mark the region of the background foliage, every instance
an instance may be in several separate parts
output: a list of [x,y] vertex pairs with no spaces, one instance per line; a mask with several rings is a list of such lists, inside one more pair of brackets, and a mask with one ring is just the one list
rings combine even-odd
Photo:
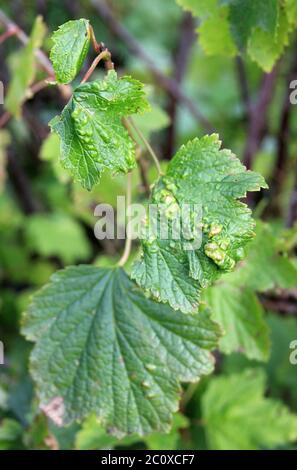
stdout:
[[[74,449],[116,448],[183,449],[230,449],[295,448],[297,438],[297,366],[290,363],[290,343],[297,338],[297,171],[297,107],[289,103],[290,82],[297,77],[296,43],[297,5],[296,0],[177,0],[144,0],[35,2],[23,1],[0,2],[1,8],[31,39],[24,47],[17,34],[6,35],[7,25],[0,15],[0,76],[5,88],[5,105],[1,106],[0,133],[0,338],[5,344],[5,366],[0,365],[0,449]],[[112,180],[107,173],[88,193],[59,164],[59,142],[55,134],[49,134],[48,121],[59,113],[69,97],[68,87],[43,87],[43,79],[48,76],[43,59],[33,53],[40,46],[48,56],[51,46],[50,35],[62,22],[75,18],[89,18],[97,37],[108,45],[119,75],[127,74],[145,83],[151,107],[147,114],[135,117],[136,122],[157,151],[164,171],[178,148],[190,139],[215,131],[219,134],[225,148],[231,148],[247,167],[261,173],[269,184],[269,189],[251,195],[248,200],[257,220],[256,237],[247,247],[245,260],[204,292],[203,299],[211,308],[212,316],[225,332],[215,353],[215,372],[195,385],[185,386],[171,431],[167,434],[151,433],[144,438],[134,435],[119,440],[105,432],[93,413],[81,423],[58,428],[39,409],[28,367],[28,358],[33,344],[20,335],[21,315],[28,305],[30,296],[46,283],[58,268],[82,262],[106,268],[118,260],[123,249],[122,241],[96,240],[92,231],[97,219],[93,214],[95,205],[102,201],[116,206],[116,196],[125,194],[125,176],[118,175]],[[144,149],[140,167],[133,170],[133,201],[144,202],[150,186],[157,176]],[[94,57],[90,53],[75,84],[79,83]],[[102,79],[104,71],[100,66],[93,76]],[[131,259],[137,254],[136,244]]]

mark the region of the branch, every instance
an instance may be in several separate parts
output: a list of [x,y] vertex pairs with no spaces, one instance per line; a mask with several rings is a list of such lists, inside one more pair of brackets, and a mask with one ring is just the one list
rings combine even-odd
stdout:
[[[132,245],[132,241],[131,234],[129,231],[128,226],[126,229],[126,237],[124,251],[122,256],[118,263],[118,267],[123,267],[128,260],[131,251]],[[130,209],[131,204],[132,200],[132,174],[130,171],[127,175],[127,179],[126,200],[126,217],[129,222],[129,216],[128,218],[127,214]]]
[[0,129],[5,126],[12,116],[11,115],[8,111],[5,111],[0,117]]
[[[297,76],[297,56],[295,52],[293,59],[293,62],[288,72],[285,87],[285,91],[281,110],[279,127],[277,139],[277,157],[270,186],[271,188],[270,194],[273,207],[275,214],[279,215],[280,210],[279,209],[278,199],[282,189],[286,174],[285,172],[289,155],[289,140],[290,128],[293,106],[290,102],[290,95],[291,91],[290,86],[291,81]],[[292,197],[294,201],[294,190]]]
[[264,75],[260,90],[259,91],[257,101],[249,107],[249,125],[246,146],[244,152],[244,163],[247,168],[250,169],[252,165],[253,158],[259,149],[267,126],[267,115],[269,106],[272,99],[276,81],[277,73],[277,68],[275,67],[271,73]]
[[[195,41],[195,22],[192,15],[189,13],[185,13],[182,19],[180,27],[180,38],[178,46],[174,56],[174,72],[173,77],[180,87],[183,80],[184,75],[186,71],[192,46]],[[167,130],[166,147],[164,152],[166,157],[170,158],[174,152],[175,148],[176,126],[176,120],[178,100],[172,96],[171,97],[167,110],[171,120],[171,123]]]
[[209,122],[196,107],[191,99],[187,96],[184,93],[180,88],[176,80],[170,78],[165,75],[155,66],[154,62],[144,49],[123,25],[119,23],[106,3],[99,0],[90,0],[94,8],[98,13],[105,25],[107,25],[111,32],[124,43],[132,54],[140,59],[146,65],[161,87],[169,93],[169,95],[178,101],[186,107],[207,132],[211,133],[214,129]]
[[[30,39],[20,27],[15,23],[0,9],[0,24],[8,31],[13,30],[15,35],[19,40],[22,44],[26,45]],[[40,65],[49,76],[54,76],[54,71],[51,62],[43,51],[39,49],[36,49],[35,54],[37,60]],[[70,85],[58,85],[60,92],[64,99],[69,99],[72,93]]]
[[235,63],[236,67],[238,81],[240,96],[241,94],[241,99],[244,107],[245,117],[249,116],[250,112],[250,94],[245,65],[243,61],[241,56],[237,55],[235,59]]
[[295,182],[292,193],[289,205],[288,215],[287,218],[287,222],[286,224],[288,228],[291,228],[297,220],[297,172],[295,169]]

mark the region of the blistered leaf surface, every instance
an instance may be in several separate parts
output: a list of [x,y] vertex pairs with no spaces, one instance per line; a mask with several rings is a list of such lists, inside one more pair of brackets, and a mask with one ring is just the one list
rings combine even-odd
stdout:
[[200,315],[188,316],[175,312],[168,306],[160,305],[145,297],[121,269],[106,269],[89,266],[80,266],[69,268],[54,275],[51,283],[36,295],[25,317],[23,330],[28,338],[37,342],[31,358],[31,371],[36,382],[42,408],[59,426],[94,413],[109,430],[118,436],[129,433],[145,434],[154,430],[169,431],[172,413],[177,410],[180,390],[179,381],[196,381],[203,374],[211,372],[214,363],[210,351],[215,347],[219,333],[218,328],[210,319],[207,311],[202,311]]
[[[135,265],[132,275],[139,285],[148,290],[159,300],[169,303],[174,309],[180,309],[184,312],[192,312],[197,309],[201,287],[205,287],[217,278],[220,273],[232,270],[236,264],[244,255],[243,248],[254,235],[254,222],[249,208],[238,199],[246,196],[247,191],[256,191],[267,184],[259,174],[247,170],[229,150],[222,149],[217,134],[196,139],[181,147],[168,166],[166,174],[158,182],[152,192],[151,204],[159,205],[158,217],[165,216],[165,221],[169,227],[168,238],[164,239],[160,231],[153,237],[151,218],[148,222],[142,243],[143,250],[141,258]],[[197,214],[201,208],[201,221],[194,219],[194,227],[188,227],[192,224],[191,217],[186,218],[183,209],[186,205],[195,209],[192,212]],[[182,223],[180,240],[173,239],[171,228],[177,217]],[[198,236],[195,240],[185,241],[184,232]]]
[[116,72],[112,70],[108,74],[105,80],[98,80],[82,84],[75,89],[73,97],[64,109],[61,115],[53,119],[50,123],[52,130],[59,134],[61,141],[61,161],[63,166],[71,172],[75,180],[79,181],[85,188],[91,189],[93,185],[99,181],[101,173],[107,168],[114,173],[125,173],[135,167],[135,146],[122,122],[122,118],[138,112],[143,112],[149,107],[145,98],[142,83],[129,77],[117,78]]

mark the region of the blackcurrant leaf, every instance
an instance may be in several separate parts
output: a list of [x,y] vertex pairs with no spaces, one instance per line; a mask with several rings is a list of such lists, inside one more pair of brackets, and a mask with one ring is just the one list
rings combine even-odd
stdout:
[[31,359],[31,371],[36,382],[42,409],[60,426],[95,413],[105,427],[117,435],[169,430],[173,411],[177,411],[180,391],[180,381],[197,381],[201,375],[210,373],[213,368],[213,359],[209,351],[216,346],[219,335],[219,327],[210,320],[208,312],[204,309],[197,315],[185,315],[174,311],[168,306],[159,304],[147,298],[129,278],[122,269],[105,269],[92,266],[79,266],[68,268],[55,274],[51,282],[36,295],[24,319],[23,331],[27,338],[36,342]]
[[207,55],[218,55],[234,57],[239,53],[247,52],[251,59],[256,62],[265,72],[270,72],[288,44],[290,34],[296,26],[296,11],[295,0],[285,0],[281,2],[277,0],[268,0],[264,2],[260,0],[176,0],[181,6],[199,18],[198,36],[202,48]]
[[246,196],[247,191],[256,191],[267,186],[262,176],[246,169],[229,150],[223,150],[216,134],[199,139],[195,139],[182,146],[168,166],[166,174],[157,183],[152,193],[151,204],[160,205],[162,214],[170,228],[174,215],[178,215],[184,224],[182,208],[186,205],[201,207],[201,242],[198,248],[187,246],[183,239],[174,240],[169,229],[168,239],[163,239],[160,233],[150,236],[153,231],[149,220],[142,242],[143,249],[140,260],[136,262],[131,275],[140,286],[147,290],[160,301],[167,302],[175,309],[179,309],[184,312],[194,312],[198,307],[200,290],[215,280],[220,273],[231,271],[244,254],[243,248],[248,241],[254,237],[254,224],[249,207],[237,199]]
[[274,449],[297,438],[297,416],[291,412],[280,400],[265,397],[265,375],[261,369],[248,369],[243,372],[213,379],[202,398],[202,413],[203,419],[206,424],[206,435],[209,448],[217,450],[241,450]]
[[72,81],[76,76],[80,70],[88,51],[90,43],[89,21],[85,19],[81,19],[77,20],[72,20],[60,26],[52,35],[53,46],[51,50],[50,57],[55,72],[55,76],[58,83],[66,84]]
[[126,173],[135,166],[135,145],[122,122],[122,118],[129,115],[147,110],[149,106],[144,94],[143,85],[138,81],[126,76],[118,79],[115,71],[111,70],[104,80],[98,80],[80,85],[74,90],[73,96],[60,115],[54,118],[50,123],[51,128],[61,137],[61,162],[64,168],[69,169],[75,180],[79,181],[84,187],[90,190],[99,180],[101,174],[106,168],[115,173]]

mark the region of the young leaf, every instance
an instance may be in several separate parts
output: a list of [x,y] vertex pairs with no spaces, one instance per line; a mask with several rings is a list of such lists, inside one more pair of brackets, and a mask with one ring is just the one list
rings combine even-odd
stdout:
[[109,169],[115,173],[130,171],[135,165],[135,146],[122,122],[122,118],[131,114],[144,111],[149,107],[144,95],[142,84],[128,76],[118,79],[115,71],[111,70],[103,81],[98,80],[80,85],[74,91],[73,97],[64,109],[61,115],[54,118],[50,123],[51,128],[61,137],[61,161],[64,168],[70,170],[75,180],[79,181],[86,188],[90,190],[94,184],[98,182],[104,169]]
[[297,438],[297,416],[293,414],[278,400],[265,398],[265,375],[261,370],[253,369],[229,376],[212,379],[202,399],[203,420],[206,424],[206,432],[209,445],[211,449],[220,450],[254,450],[264,448],[272,448],[293,441]]
[[80,70],[88,51],[90,42],[89,21],[85,19],[81,19],[77,20],[73,20],[63,24],[52,35],[53,46],[51,50],[50,57],[55,72],[55,76],[58,83],[66,84],[72,81],[76,76]]
[[21,51],[14,54],[10,57],[10,70],[12,78],[8,90],[5,100],[5,106],[8,111],[15,116],[19,117],[22,105],[26,98],[30,97],[29,87],[32,83],[35,77],[36,71],[36,62],[35,55],[36,49],[41,46],[46,30],[45,24],[43,22],[42,17],[38,16],[36,19],[28,42]]
[[269,329],[264,317],[263,309],[254,292],[248,289],[240,288],[227,283],[222,282],[207,289],[205,293],[205,300],[210,307],[213,314],[213,319],[219,323],[225,333],[220,342],[220,348],[224,353],[229,354],[232,352],[240,352],[249,358],[264,361],[268,359],[270,350]]
[[[256,191],[267,185],[260,175],[247,170],[229,150],[220,150],[221,143],[216,134],[191,141],[180,149],[168,166],[167,171],[154,188],[150,203],[162,205],[161,213],[167,215],[167,225],[171,226],[174,216],[183,217],[182,208],[186,205],[201,207],[203,234],[200,248],[192,249],[186,246],[184,240],[174,240],[170,235],[164,240],[159,235],[152,237],[152,224],[148,223],[147,231],[142,242],[143,251],[141,259],[134,266],[132,276],[140,286],[149,290],[159,301],[168,302],[175,309],[179,309],[184,312],[194,312],[197,307],[201,288],[208,285],[222,272],[231,271],[243,255],[243,247],[254,235],[254,223],[251,217],[251,212],[246,205],[236,200],[245,196],[248,191]],[[185,220],[180,220],[183,226]]]
[[144,296],[122,269],[105,269],[92,266],[77,266],[61,271],[54,275],[51,283],[36,295],[25,317],[23,331],[27,338],[37,342],[31,357],[31,367],[33,376],[36,381],[42,409],[58,424],[62,425],[94,413],[111,433],[119,436],[134,433],[144,434],[154,431],[169,431],[172,413],[177,410],[180,390],[179,381],[197,381],[202,374],[208,374],[213,368],[213,359],[209,351],[217,345],[219,330],[205,310],[194,316],[172,311],[168,306],[161,306]]

